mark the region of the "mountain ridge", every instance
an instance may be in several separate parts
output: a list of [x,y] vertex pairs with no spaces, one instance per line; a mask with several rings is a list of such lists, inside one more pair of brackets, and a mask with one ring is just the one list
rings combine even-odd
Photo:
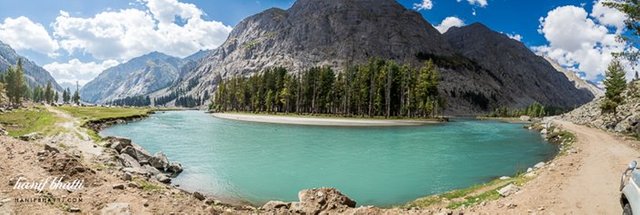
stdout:
[[0,40],[0,72],[4,73],[9,66],[16,66],[18,59],[22,59],[25,77],[28,86],[33,89],[36,86],[46,86],[48,81],[51,81],[53,88],[57,91],[61,92],[64,90],[51,75],[50,73],[43,68],[39,66],[34,62],[25,57],[20,55],[13,49],[7,44]]

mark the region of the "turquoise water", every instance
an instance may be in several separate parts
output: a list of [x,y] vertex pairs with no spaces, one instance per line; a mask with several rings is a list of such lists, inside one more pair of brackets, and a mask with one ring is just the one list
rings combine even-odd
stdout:
[[199,111],[178,111],[155,114],[142,121],[112,127],[102,132],[102,136],[111,135],[128,137],[152,153],[162,151],[173,161],[181,162],[185,167],[185,171],[173,181],[185,189],[200,191],[223,198],[242,199],[258,206],[269,200],[295,201],[299,190],[317,187],[336,187],[362,205],[388,206],[401,204],[423,196],[447,191],[489,181],[500,176],[509,175],[552,157],[557,151],[556,147],[543,141],[538,133],[523,129],[522,125],[490,121],[457,120],[444,124],[409,127],[357,128],[301,126],[255,123],[218,119]]

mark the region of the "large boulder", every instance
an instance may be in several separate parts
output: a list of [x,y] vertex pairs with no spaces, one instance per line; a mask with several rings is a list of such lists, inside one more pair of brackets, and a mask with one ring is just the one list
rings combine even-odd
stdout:
[[131,145],[124,148],[119,152],[122,154],[127,154],[134,158],[141,164],[147,164],[152,156],[145,150],[142,148],[132,143]]
[[119,152],[121,151],[128,146],[130,146],[132,145],[132,141],[130,139],[117,137],[110,136],[105,138],[107,148],[108,147],[114,149]]
[[152,166],[158,169],[159,170],[164,171],[168,168],[169,164],[168,158],[167,158],[165,154],[161,152],[157,152],[150,158],[149,163]]
[[171,162],[168,167],[166,171],[174,174],[175,176],[183,171],[183,168],[181,164],[177,162]]
[[301,190],[298,194],[299,202],[292,203],[290,206],[289,211],[293,213],[309,214],[332,213],[340,213],[356,206],[356,202],[351,199],[334,188],[318,188],[314,189]]
[[141,166],[137,160],[128,154],[120,154],[119,156],[118,154],[118,158],[124,167],[139,168],[141,168]]

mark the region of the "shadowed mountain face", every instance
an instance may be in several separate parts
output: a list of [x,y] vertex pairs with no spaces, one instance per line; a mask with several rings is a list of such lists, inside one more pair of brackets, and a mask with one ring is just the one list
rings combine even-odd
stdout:
[[473,114],[487,112],[497,107],[524,107],[536,101],[548,106],[571,108],[589,101],[594,97],[590,92],[578,89],[563,75],[555,70],[551,65],[518,42],[478,24],[452,29],[443,36],[419,14],[402,6],[394,0],[299,0],[287,10],[273,8],[247,18],[237,25],[224,43],[200,61],[194,61],[182,70],[175,84],[152,95],[160,96],[179,91],[196,97],[208,92],[212,94],[218,81],[217,77],[227,78],[238,75],[250,75],[269,67],[282,66],[294,73],[316,66],[331,66],[338,71],[343,71],[347,66],[364,63],[374,57],[420,66],[426,59],[432,59],[441,69],[441,91],[448,103],[447,114]]
[[33,89],[36,86],[46,86],[49,81],[50,81],[55,89],[56,90],[61,92],[63,90],[50,74],[50,73],[41,67],[37,65],[33,62],[19,55],[9,46],[1,41],[0,42],[0,73],[6,72],[7,68],[11,66],[15,66],[20,58],[23,60],[23,65],[25,76],[26,81],[28,86]]

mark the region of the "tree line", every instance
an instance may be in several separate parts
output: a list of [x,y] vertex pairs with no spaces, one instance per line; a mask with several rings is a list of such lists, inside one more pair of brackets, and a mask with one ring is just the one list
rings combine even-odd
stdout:
[[393,117],[437,117],[444,108],[445,101],[439,94],[438,88],[439,80],[439,70],[431,60],[426,61],[423,66],[417,69],[408,65],[401,65],[389,60],[372,59],[366,64],[349,67],[343,72],[336,73],[331,67],[314,67],[293,75],[283,67],[270,68],[250,77],[238,76],[224,80],[218,75],[217,80],[218,85],[210,109],[217,112],[232,111],[284,113],[319,114],[332,114],[346,116],[365,116],[372,117],[376,116]]
[[[5,93],[8,98],[10,103],[14,106],[20,106],[24,100],[29,100],[33,102],[42,102],[50,104],[56,103],[59,101],[60,97],[59,93],[54,89],[50,81],[44,86],[36,86],[31,90],[26,83],[22,61],[22,59],[18,59],[16,66],[10,66],[5,72],[0,74],[0,83],[3,93]],[[68,88],[63,92],[62,99],[64,103],[69,103],[72,101],[78,105],[80,102],[79,90],[77,88],[72,98]]]
[[518,117],[524,115],[532,117],[540,117],[551,116],[561,114],[566,112],[567,110],[562,108],[552,107],[546,107],[538,102],[534,102],[534,103],[530,105],[525,108],[511,108],[503,107],[497,108],[487,116],[490,117]]

